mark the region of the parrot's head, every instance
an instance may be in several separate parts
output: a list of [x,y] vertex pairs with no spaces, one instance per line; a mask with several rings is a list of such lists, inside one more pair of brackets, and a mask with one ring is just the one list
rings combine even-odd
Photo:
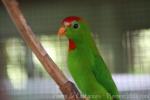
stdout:
[[86,22],[86,21],[79,17],[75,16],[71,16],[66,18],[62,21],[62,24],[58,32],[59,37],[60,36],[64,36],[65,35],[69,40],[69,46],[75,47],[75,45],[80,44],[83,42],[83,38],[87,35],[89,34],[86,34],[90,32],[88,32],[89,30],[89,28]]

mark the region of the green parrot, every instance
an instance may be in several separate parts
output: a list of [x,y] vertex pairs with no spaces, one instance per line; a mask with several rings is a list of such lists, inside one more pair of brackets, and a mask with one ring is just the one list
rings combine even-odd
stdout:
[[62,21],[62,25],[60,28],[58,32],[58,35],[62,36],[64,35],[68,38],[69,42],[68,53],[67,64],[68,62],[68,68],[72,76],[83,95],[85,95],[88,99],[89,100],[120,100],[119,96],[119,93],[115,84],[112,78],[111,74],[106,65],[97,48],[91,33],[92,33],[86,21],[82,18],[75,16],[71,16],[66,18]]

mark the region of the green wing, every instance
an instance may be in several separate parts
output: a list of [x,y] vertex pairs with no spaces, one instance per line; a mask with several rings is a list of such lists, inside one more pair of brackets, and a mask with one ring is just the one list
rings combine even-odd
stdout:
[[[94,55],[93,60],[94,62],[92,68],[93,73],[95,76],[98,82],[98,83],[102,84],[105,89],[113,96],[118,96],[118,93],[119,94],[116,86],[112,78],[111,74],[106,65],[104,61],[100,55],[98,54],[96,55]],[[119,100],[119,98],[118,97],[114,100]]]

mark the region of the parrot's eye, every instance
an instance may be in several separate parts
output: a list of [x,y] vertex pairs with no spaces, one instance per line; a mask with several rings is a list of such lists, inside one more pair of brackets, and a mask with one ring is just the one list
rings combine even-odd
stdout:
[[75,23],[74,22],[72,26],[74,29],[78,29],[80,27],[78,23],[76,22]]

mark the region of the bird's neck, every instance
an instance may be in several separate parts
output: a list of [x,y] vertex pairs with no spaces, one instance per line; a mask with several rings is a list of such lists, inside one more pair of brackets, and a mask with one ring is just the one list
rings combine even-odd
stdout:
[[72,51],[76,49],[76,45],[74,41],[71,39],[69,39],[69,49],[67,50]]
[[97,50],[94,40],[93,41],[92,37],[89,36],[89,38],[85,38],[85,37],[81,40],[83,41],[77,42],[76,43],[73,39],[69,38],[69,46],[68,51],[70,52],[76,50],[76,49],[81,50],[85,52],[90,50],[91,51],[92,49],[92,52],[97,52]]

